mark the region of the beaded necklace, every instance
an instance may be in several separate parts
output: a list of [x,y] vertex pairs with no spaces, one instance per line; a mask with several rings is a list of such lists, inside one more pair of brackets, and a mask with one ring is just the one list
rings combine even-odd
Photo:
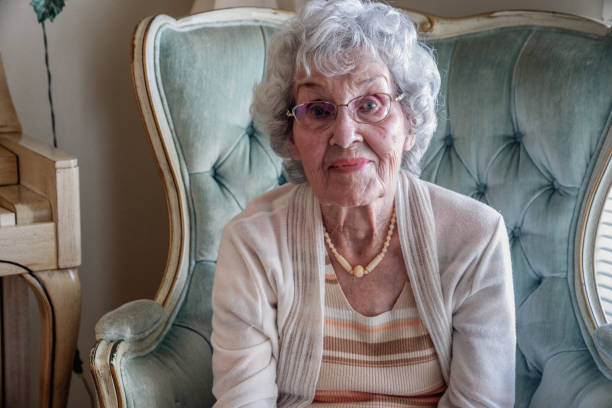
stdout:
[[329,235],[324,226],[324,238],[332,253],[340,265],[350,274],[358,278],[368,274],[382,261],[387,251],[393,232],[396,220],[395,208],[394,207],[387,234],[383,247],[380,253],[371,260],[365,268],[361,265],[357,265],[354,267],[339,253],[333,244]]

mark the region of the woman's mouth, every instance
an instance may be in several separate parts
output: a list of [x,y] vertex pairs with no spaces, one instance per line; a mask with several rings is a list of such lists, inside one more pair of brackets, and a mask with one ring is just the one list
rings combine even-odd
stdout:
[[329,170],[337,172],[341,172],[345,173],[358,171],[362,169],[370,160],[363,158],[356,158],[358,159],[343,160],[339,160],[334,162],[329,166]]

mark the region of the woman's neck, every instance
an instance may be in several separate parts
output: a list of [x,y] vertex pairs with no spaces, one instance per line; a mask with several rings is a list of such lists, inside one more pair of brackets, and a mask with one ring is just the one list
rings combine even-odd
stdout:
[[325,228],[337,249],[342,253],[350,252],[346,255],[367,255],[373,251],[378,251],[382,242],[385,238],[394,208],[394,196],[389,197],[383,197],[365,206],[353,207],[345,207],[334,205],[321,206],[322,215]]

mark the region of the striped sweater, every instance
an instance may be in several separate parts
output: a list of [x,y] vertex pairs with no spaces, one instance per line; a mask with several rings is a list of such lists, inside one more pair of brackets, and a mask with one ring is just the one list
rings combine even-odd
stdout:
[[375,316],[364,316],[353,309],[342,291],[332,265],[326,256],[323,356],[313,404],[316,408],[381,407],[436,407],[445,386],[436,352],[429,335],[420,318],[409,281],[404,287],[391,310]]

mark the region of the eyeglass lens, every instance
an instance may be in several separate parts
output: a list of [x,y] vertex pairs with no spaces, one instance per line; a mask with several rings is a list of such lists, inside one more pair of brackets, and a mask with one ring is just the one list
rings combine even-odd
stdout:
[[[391,102],[391,95],[380,93],[360,96],[352,100],[346,105],[339,106],[347,106],[353,120],[362,123],[376,123],[385,119],[388,114]],[[315,101],[299,105],[294,107],[292,112],[297,121],[303,126],[310,129],[317,129],[325,127],[333,121],[337,117],[338,106],[330,102],[320,101]]]

